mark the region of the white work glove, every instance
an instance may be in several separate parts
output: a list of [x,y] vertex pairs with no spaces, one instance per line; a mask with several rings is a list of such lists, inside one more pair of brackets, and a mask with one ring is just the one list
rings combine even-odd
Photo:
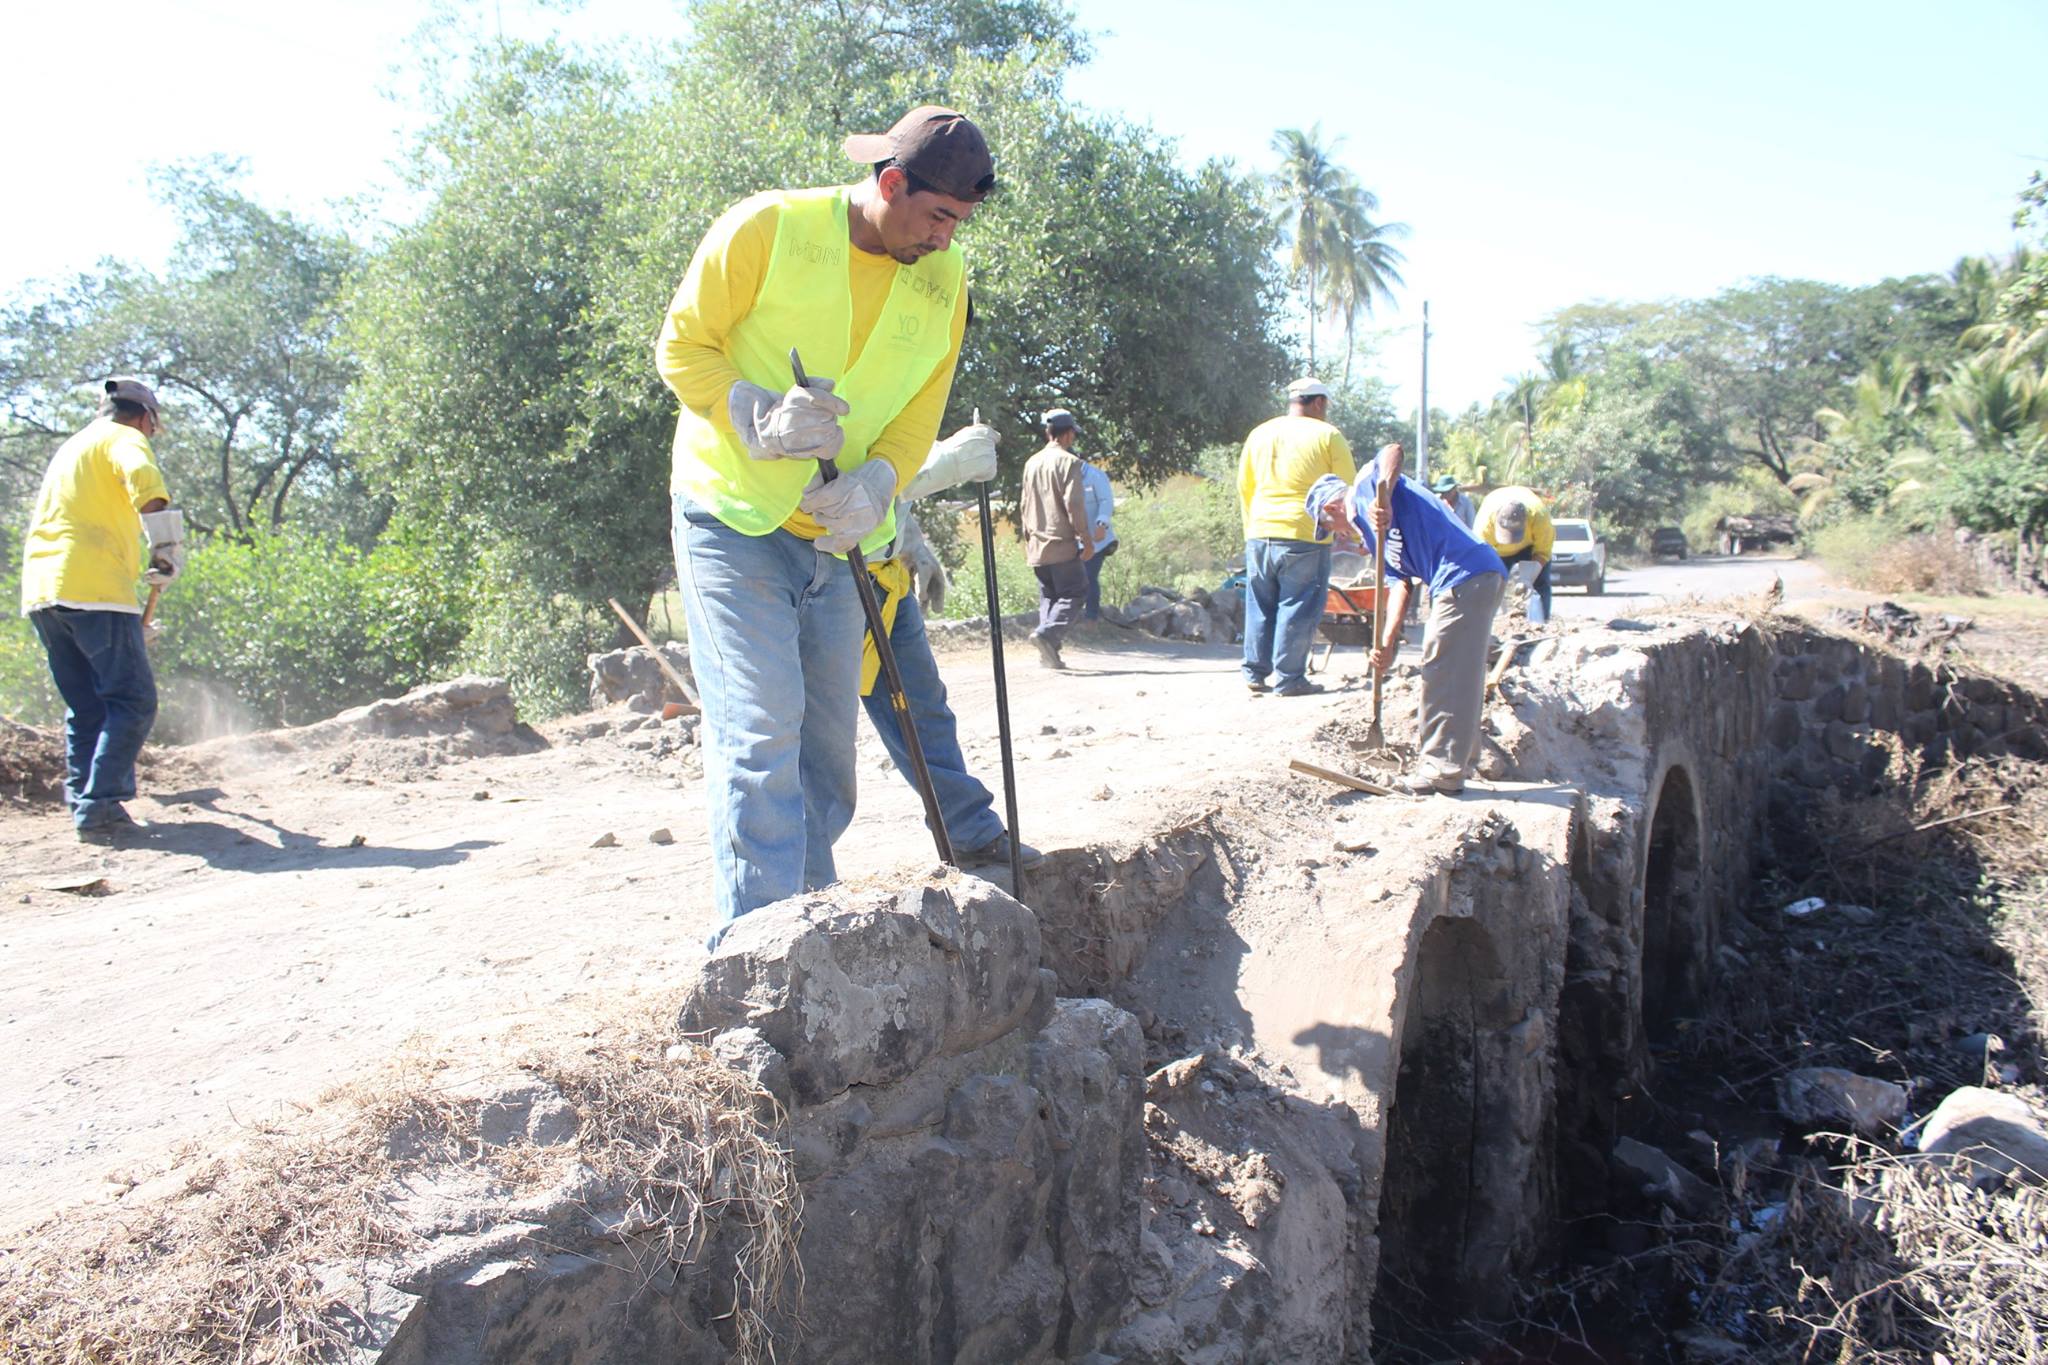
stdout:
[[815,475],[800,500],[799,508],[819,523],[826,533],[813,543],[820,552],[843,555],[879,526],[887,515],[895,493],[896,471],[886,459],[871,459],[854,470],[843,472],[830,483]]
[[835,459],[845,440],[837,420],[851,412],[848,404],[833,393],[833,380],[813,378],[807,386],[793,386],[783,395],[746,381],[737,381],[728,392],[728,413],[734,429],[755,459],[798,458]]
[[181,509],[169,509],[141,514],[142,525],[149,544],[149,563],[144,578],[150,584],[158,587],[172,582],[182,573],[186,560],[184,541],[184,521]]
[[1531,590],[1543,566],[1534,560],[1522,560],[1509,567],[1508,582],[1511,589],[1526,592]]
[[997,473],[997,446],[1001,438],[998,430],[986,424],[974,423],[962,428],[949,437],[934,444],[923,466],[910,482],[903,496],[913,502],[923,497],[966,482],[986,482]]
[[922,532],[921,526],[905,505],[900,505],[897,512],[898,533],[893,554],[908,563],[916,597],[928,615],[938,615],[942,610],[950,585],[944,566]]

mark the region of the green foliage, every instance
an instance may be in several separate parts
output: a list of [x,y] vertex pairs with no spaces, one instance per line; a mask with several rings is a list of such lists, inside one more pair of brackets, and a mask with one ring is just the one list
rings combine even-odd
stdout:
[[1195,588],[1215,589],[1243,555],[1244,535],[1233,463],[1228,480],[1184,478],[1126,500],[1120,498],[1114,522],[1120,545],[1102,569],[1102,600],[1123,605],[1145,585],[1166,586],[1185,594]]
[[1539,470],[1559,513],[1594,516],[1610,536],[1640,535],[1662,523],[1710,473],[1716,444],[1713,429],[1696,406],[1694,392],[1674,365],[1655,366],[1638,357],[1615,362],[1589,379],[1584,403],[1558,419],[1542,439]]
[[458,655],[462,669],[506,678],[520,717],[531,722],[588,707],[588,655],[611,648],[618,626],[608,609],[591,607],[563,594],[548,594],[521,572],[518,557],[508,550],[488,554],[478,570],[479,589],[472,617],[473,626]]
[[295,520],[367,540],[381,524],[389,508],[362,488],[341,436],[341,408],[350,370],[333,345],[337,299],[360,256],[346,239],[258,205],[233,188],[235,167],[211,161],[161,174],[157,192],[179,217],[182,229],[169,268],[162,276],[114,262],[0,312],[0,389],[9,415],[0,424],[0,493],[10,509],[25,501],[56,443],[90,418],[97,380],[116,373],[137,373],[153,384],[164,404],[169,431],[154,445],[173,495],[196,529],[238,534]]
[[0,620],[0,714],[29,724],[45,726],[57,724],[63,719],[64,707],[49,674],[45,652],[32,624],[17,611],[20,594],[19,557],[12,556],[0,566],[0,607],[5,607],[5,618]]
[[1687,504],[1679,523],[1694,553],[1704,553],[1716,545],[1722,520],[1728,516],[1793,515],[1799,510],[1799,500],[1793,493],[1761,467],[1750,465],[1741,469],[1732,480],[1705,485],[1698,489]]
[[[961,513],[959,531],[960,562],[947,561],[951,585],[942,614],[947,619],[964,619],[988,614],[984,561],[978,525],[971,514]],[[999,524],[993,536],[1000,608],[1003,615],[1035,610],[1038,588],[1036,577],[1027,561],[1023,541]],[[944,518],[931,514],[925,522],[928,534],[933,523]]]
[[394,535],[366,553],[343,539],[289,527],[279,532],[255,531],[244,542],[218,539],[193,550],[184,575],[164,593],[158,614],[165,630],[152,653],[160,675],[203,681],[246,707],[261,725],[302,724],[444,676],[466,631],[472,591],[467,569],[420,539]]

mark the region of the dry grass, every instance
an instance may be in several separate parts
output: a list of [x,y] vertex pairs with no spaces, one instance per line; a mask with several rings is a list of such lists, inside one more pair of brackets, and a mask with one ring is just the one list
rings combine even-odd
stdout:
[[471,1087],[455,1087],[447,1064],[417,1058],[330,1096],[302,1124],[253,1134],[239,1149],[185,1167],[183,1194],[66,1213],[33,1230],[0,1270],[0,1358],[80,1365],[108,1362],[303,1362],[343,1359],[366,1340],[366,1282],[424,1248],[427,1239],[398,1208],[407,1190],[451,1181],[507,1202],[582,1178],[614,1192],[607,1212],[624,1213],[620,1229],[651,1283],[709,1261],[734,1268],[729,1325],[735,1360],[772,1361],[767,1319],[795,1314],[799,1201],[787,1154],[774,1142],[772,1100],[699,1048],[666,1057],[668,1010],[660,1026],[605,1030],[616,1039],[542,1057],[524,1067],[530,1078],[550,1082],[583,1118],[575,1138],[553,1147],[483,1145],[479,1121],[486,1099]]

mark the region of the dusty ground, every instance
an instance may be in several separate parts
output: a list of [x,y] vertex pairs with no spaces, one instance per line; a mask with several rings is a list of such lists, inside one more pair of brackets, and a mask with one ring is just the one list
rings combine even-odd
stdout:
[[[0,1237],[56,1206],[145,1174],[176,1144],[245,1127],[320,1092],[417,1035],[474,1045],[559,1014],[589,996],[672,986],[697,962],[711,916],[701,783],[680,759],[652,760],[612,737],[576,741],[573,722],[550,727],[547,750],[435,765],[404,743],[364,743],[334,754],[271,763],[171,757],[149,772],[135,814],[159,826],[144,846],[107,851],[76,845],[63,814],[46,803],[0,801],[0,840],[10,851],[0,894]],[[1338,690],[1318,699],[1251,698],[1238,680],[1234,646],[1167,644],[1103,628],[1069,648],[1072,671],[1052,675],[1012,645],[1012,706],[1024,837],[1048,848],[1150,832],[1250,777],[1284,781],[1285,759],[1319,724],[1366,701],[1359,650],[1341,651],[1325,676]],[[879,874],[932,861],[915,796],[864,734],[861,813],[839,848],[843,875]],[[996,725],[985,651],[963,647],[944,658],[972,765],[1001,797]],[[1698,580],[1738,595],[1764,586],[1748,563]],[[1387,714],[1402,737],[1413,706],[1404,681],[1391,691]],[[1614,614],[1666,599],[1612,602]]]

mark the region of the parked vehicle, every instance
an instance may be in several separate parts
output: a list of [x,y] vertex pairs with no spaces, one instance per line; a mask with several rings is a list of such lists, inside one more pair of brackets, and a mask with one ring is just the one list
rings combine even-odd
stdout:
[[1651,537],[1650,548],[1653,557],[1686,560],[1689,550],[1689,545],[1681,529],[1676,527],[1661,527],[1654,530]]
[[1607,550],[1587,519],[1580,518],[1554,519],[1555,541],[1550,567],[1550,579],[1554,587],[1582,586],[1590,596],[1604,593]]

